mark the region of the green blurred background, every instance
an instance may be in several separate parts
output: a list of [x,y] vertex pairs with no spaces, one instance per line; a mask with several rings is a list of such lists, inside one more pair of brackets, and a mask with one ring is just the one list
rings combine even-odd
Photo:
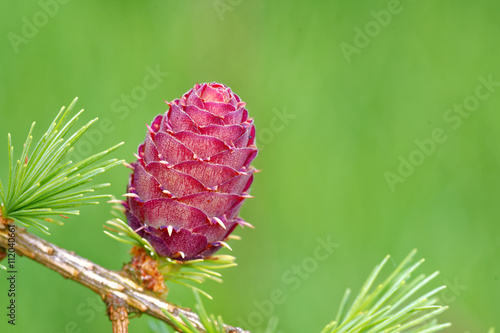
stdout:
[[[126,144],[113,155],[130,161],[154,116],[167,110],[164,101],[179,97],[197,82],[217,81],[225,83],[245,100],[257,126],[260,154],[253,165],[264,171],[256,176],[251,192],[256,198],[247,201],[240,214],[257,228],[237,230],[244,240],[231,243],[240,266],[224,271],[224,284],[209,282],[204,286],[215,300],[205,302],[209,311],[222,315],[226,322],[259,332],[271,316],[279,316],[281,332],[317,332],[332,319],[346,287],[359,288],[373,266],[389,253],[397,264],[413,247],[427,260],[421,272],[442,271],[432,285],[451,284],[440,300],[451,307],[440,319],[455,323],[447,332],[486,332],[491,325],[500,329],[500,217],[499,208],[500,72],[500,3],[496,1],[290,1],[235,0],[145,1],[1,1],[0,46],[0,176],[6,179],[6,132],[12,133],[18,151],[32,121],[37,121],[36,135],[40,136],[60,107],[79,97],[77,107],[86,109],[80,124],[95,117],[102,119],[76,151],[75,160],[124,140]],[[19,258],[17,332],[110,332],[110,324],[98,302],[94,311],[91,306],[95,293],[25,258]],[[114,270],[128,260],[129,247],[108,238],[101,227],[110,216],[107,203],[94,208],[84,208],[80,217],[69,219],[64,227],[52,226],[50,241]],[[111,193],[118,197],[124,192],[129,171],[122,166],[99,179],[112,181]],[[0,332],[10,331],[5,314],[7,282],[0,278]],[[184,288],[173,287],[168,299],[185,306],[193,305],[192,294]],[[323,262],[313,257],[321,237],[338,244]],[[130,332],[149,332],[147,316],[131,319]],[[267,308],[274,290],[282,290],[284,301]],[[434,129],[443,130],[444,142],[429,144]],[[401,157],[420,165],[403,168],[395,181]],[[422,154],[415,141],[425,142],[428,155]],[[463,116],[449,109],[465,104]],[[492,84],[485,86],[480,80],[491,75]],[[392,186],[387,182],[387,172],[392,172]],[[147,76],[156,71],[156,82]]]

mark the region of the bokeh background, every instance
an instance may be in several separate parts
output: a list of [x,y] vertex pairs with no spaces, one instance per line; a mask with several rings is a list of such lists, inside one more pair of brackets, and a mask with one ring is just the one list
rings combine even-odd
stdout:
[[[257,126],[260,152],[254,166],[264,171],[257,175],[251,193],[256,197],[244,205],[241,215],[257,227],[237,230],[244,240],[231,244],[240,266],[224,271],[224,284],[209,282],[203,287],[215,297],[205,302],[209,311],[222,315],[226,322],[259,332],[273,315],[280,318],[279,327],[282,332],[317,332],[333,318],[345,288],[358,289],[372,268],[388,253],[397,264],[413,247],[427,260],[420,272],[442,271],[431,286],[451,285],[440,300],[451,307],[440,319],[455,324],[447,332],[486,332],[491,325],[500,329],[500,215],[499,211],[500,121],[500,4],[496,1],[306,1],[219,0],[85,1],[66,0],[16,1],[0,0],[0,176],[6,179],[6,137],[11,132],[18,152],[32,120],[38,122],[35,132],[39,137],[60,108],[79,96],[77,107],[86,109],[80,124],[97,116],[101,120],[75,152],[75,160],[125,140],[126,144],[113,155],[130,161],[154,116],[167,110],[164,102],[178,97],[198,82],[216,81],[225,83],[245,100]],[[7,280],[0,278],[0,332],[110,332],[110,324],[93,292],[25,258],[19,259],[16,329],[6,324]],[[94,208],[83,208],[79,217],[69,219],[64,227],[52,226],[49,240],[109,268],[118,269],[128,260],[129,247],[110,239],[102,231],[102,225],[110,216],[108,203]],[[112,182],[110,192],[119,197],[125,190],[129,169],[119,167],[100,179]],[[173,287],[168,299],[188,307],[194,302],[188,289]],[[149,332],[147,316],[131,319],[130,332]],[[323,261],[313,255],[322,241],[336,243]],[[284,294],[278,303],[266,307],[277,289]]]

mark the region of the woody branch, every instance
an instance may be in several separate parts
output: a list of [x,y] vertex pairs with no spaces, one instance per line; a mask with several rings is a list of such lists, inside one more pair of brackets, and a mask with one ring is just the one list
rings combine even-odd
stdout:
[[[126,307],[128,312],[145,313],[165,322],[175,328],[175,326],[168,317],[164,314],[163,310],[167,311],[180,321],[182,321],[180,314],[184,315],[200,332],[206,332],[197,314],[188,309],[169,303],[140,286],[123,272],[109,270],[102,267],[65,249],[61,248],[27,232],[24,228],[16,227],[15,238],[15,250],[18,255],[27,257],[59,273],[66,278],[71,279],[89,288],[98,294],[107,302],[113,300],[113,304],[122,304]],[[0,248],[8,249],[9,232],[6,221],[0,218]],[[226,332],[231,333],[251,333],[242,329],[224,325]]]

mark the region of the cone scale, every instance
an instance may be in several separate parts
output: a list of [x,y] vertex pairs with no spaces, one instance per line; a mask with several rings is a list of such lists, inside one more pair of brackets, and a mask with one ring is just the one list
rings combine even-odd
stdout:
[[248,194],[255,170],[250,164],[257,154],[253,119],[249,117],[244,102],[225,85],[216,83],[197,85],[180,98],[168,103],[169,109],[165,114],[157,116],[149,126],[145,141],[138,147],[137,161],[131,164],[133,169],[127,189],[125,208],[129,226],[141,236],[149,241],[159,255],[182,261],[204,258],[210,256],[223,246],[228,245],[224,242],[237,225],[250,225],[237,215]]

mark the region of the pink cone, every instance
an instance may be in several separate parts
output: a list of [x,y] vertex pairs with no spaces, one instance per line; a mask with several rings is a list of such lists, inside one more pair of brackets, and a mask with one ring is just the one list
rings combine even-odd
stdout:
[[130,178],[128,189],[129,196],[125,205],[129,225],[141,236],[148,240],[159,255],[183,261],[207,257],[217,251],[237,225],[249,225],[238,216],[239,210],[248,193],[255,170],[250,164],[257,154],[255,143],[255,127],[245,108],[245,103],[225,85],[216,83],[200,85],[198,84],[179,99],[172,101],[168,111],[163,115],[158,115],[151,124],[144,143],[138,149],[138,160],[132,164],[134,171]]

